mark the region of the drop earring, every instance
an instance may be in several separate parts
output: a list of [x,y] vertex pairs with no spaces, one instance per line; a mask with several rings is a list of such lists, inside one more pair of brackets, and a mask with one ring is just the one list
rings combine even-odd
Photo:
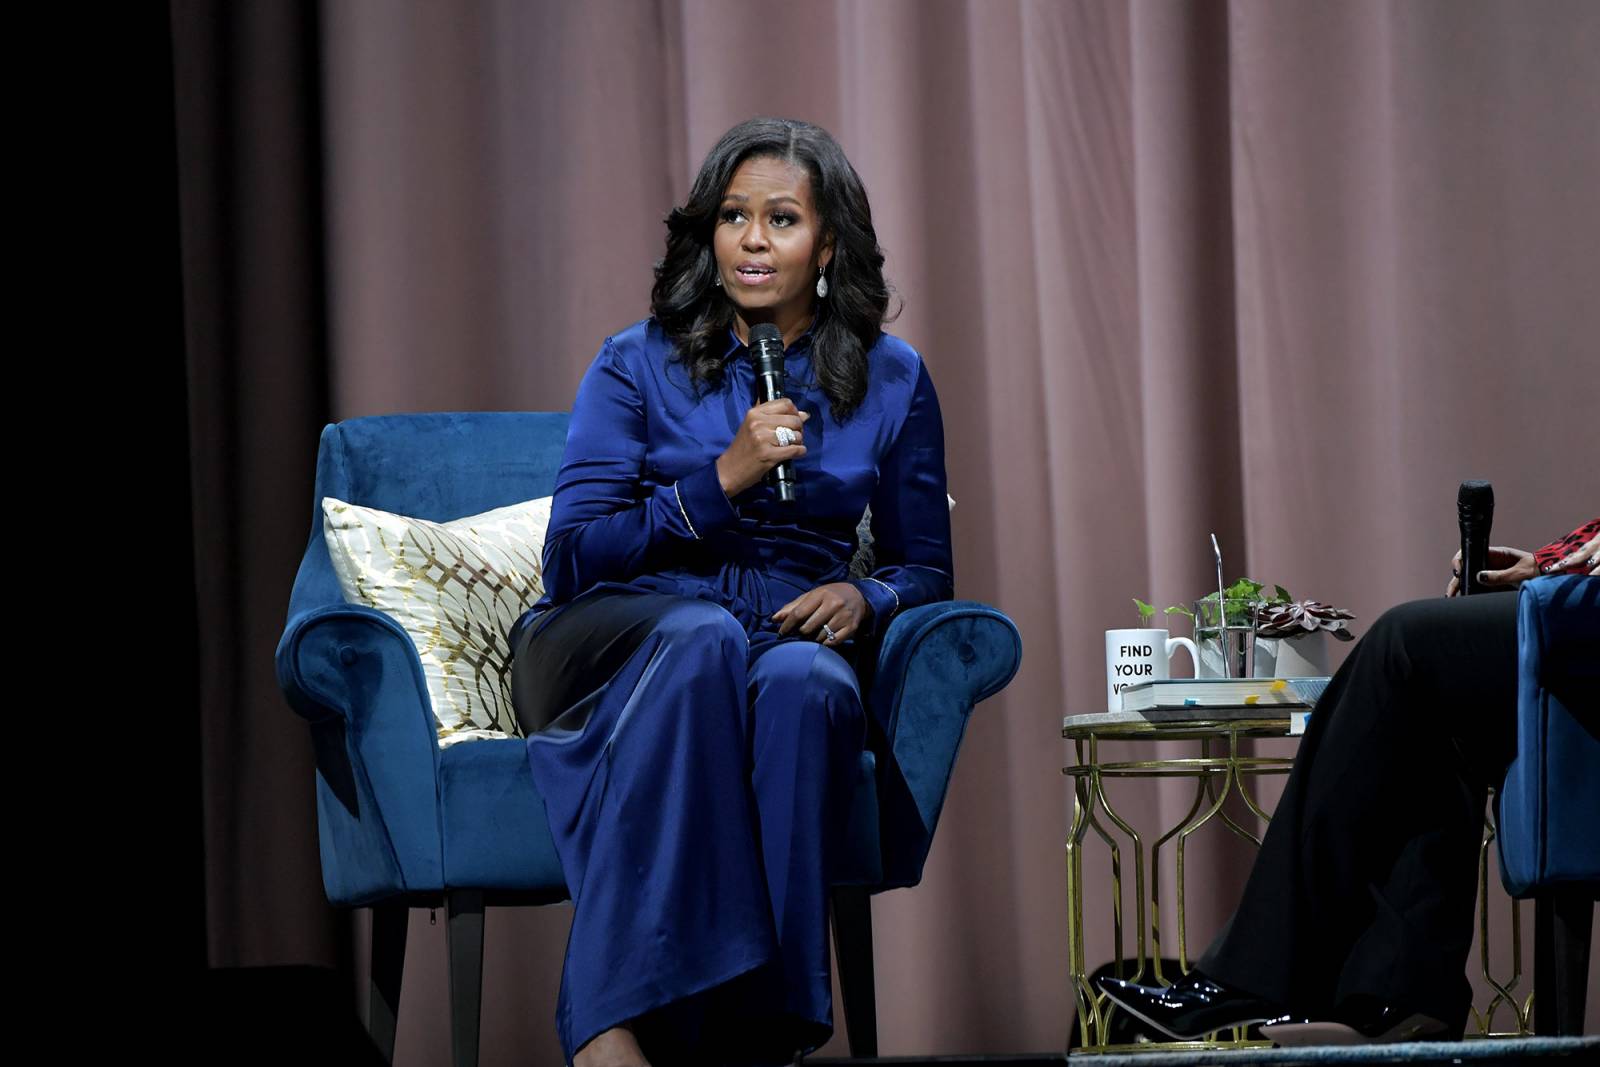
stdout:
[[819,266],[818,277],[815,288],[816,294],[818,298],[826,298],[830,287],[824,275],[824,267]]

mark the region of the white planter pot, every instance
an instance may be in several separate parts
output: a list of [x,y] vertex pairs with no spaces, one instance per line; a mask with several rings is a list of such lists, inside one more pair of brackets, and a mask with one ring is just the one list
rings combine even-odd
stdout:
[[1315,631],[1300,637],[1286,638],[1257,638],[1253,672],[1256,677],[1279,678],[1322,677],[1329,674],[1326,635],[1323,631]]

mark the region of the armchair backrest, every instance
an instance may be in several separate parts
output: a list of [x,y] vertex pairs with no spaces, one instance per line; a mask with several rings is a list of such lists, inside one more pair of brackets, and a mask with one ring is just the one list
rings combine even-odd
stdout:
[[401,414],[358,418],[325,427],[320,443],[310,540],[296,582],[290,613],[342,600],[323,541],[321,503],[327,495],[351,503],[435,521],[445,521],[552,493],[562,456],[570,416],[562,411]]

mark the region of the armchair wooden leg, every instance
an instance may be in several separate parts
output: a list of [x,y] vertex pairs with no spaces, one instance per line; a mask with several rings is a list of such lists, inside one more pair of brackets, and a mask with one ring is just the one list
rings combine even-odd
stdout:
[[484,906],[482,890],[450,890],[447,895],[449,969],[452,1057],[454,1067],[476,1067],[478,1062],[484,932]]
[[1583,889],[1563,887],[1540,894],[1535,901],[1535,977],[1534,1030],[1538,1035],[1567,1036],[1583,1034],[1587,981],[1588,959],[1595,902]]
[[863,886],[840,886],[831,891],[834,942],[838,965],[849,1052],[853,1058],[876,1057],[878,1053],[870,895]]
[[368,1031],[385,1063],[393,1063],[394,1057],[398,1009],[400,999],[410,908],[403,903],[385,902],[373,906],[371,910],[371,928]]

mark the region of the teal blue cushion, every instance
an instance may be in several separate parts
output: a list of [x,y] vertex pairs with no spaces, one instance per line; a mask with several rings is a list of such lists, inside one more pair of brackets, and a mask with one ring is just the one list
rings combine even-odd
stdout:
[[544,801],[536,789],[528,764],[525,741],[509,739],[464,741],[441,750],[439,766],[440,801],[443,823],[444,878],[446,886],[512,890],[545,889],[555,901],[568,895],[546,818]]

